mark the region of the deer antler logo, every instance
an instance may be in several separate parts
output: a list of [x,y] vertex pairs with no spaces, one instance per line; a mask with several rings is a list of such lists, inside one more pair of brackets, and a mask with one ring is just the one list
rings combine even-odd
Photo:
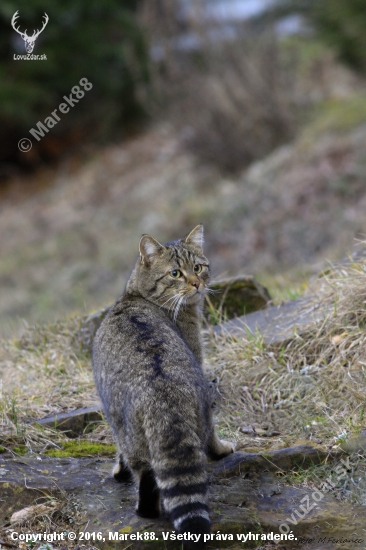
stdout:
[[27,28],[24,33],[19,30],[16,26],[16,21],[19,16],[17,10],[13,16],[11,23],[14,30],[20,34],[25,43],[25,46],[27,53],[32,53],[34,48],[35,42],[39,35],[44,29],[48,23],[49,19],[48,14],[44,13],[44,19],[42,28],[39,30],[34,30],[33,35],[29,37],[26,33],[27,33]]

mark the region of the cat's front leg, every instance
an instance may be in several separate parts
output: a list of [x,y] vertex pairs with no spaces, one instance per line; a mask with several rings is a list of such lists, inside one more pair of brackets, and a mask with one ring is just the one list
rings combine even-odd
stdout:
[[220,440],[216,433],[214,427],[211,432],[210,437],[208,442],[208,446],[207,453],[210,458],[214,460],[219,460],[229,455],[230,454],[234,453],[234,447],[232,443],[224,440]]

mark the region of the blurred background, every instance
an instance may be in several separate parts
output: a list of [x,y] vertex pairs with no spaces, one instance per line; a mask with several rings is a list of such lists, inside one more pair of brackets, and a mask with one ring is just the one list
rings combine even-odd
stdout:
[[[148,232],[161,241],[179,238],[201,222],[205,225],[207,251],[215,278],[241,274],[254,274],[278,300],[300,296],[310,275],[329,261],[334,262],[349,254],[355,242],[366,238],[366,10],[362,0],[16,0],[1,0],[0,13],[0,334],[9,335],[18,332],[23,326],[78,312],[87,312],[112,303],[122,291],[137,254],[140,235]],[[94,86],[59,119],[39,141],[29,131],[43,123],[85,77]],[[17,30],[30,36],[42,27],[45,12],[50,20],[35,42],[33,54],[47,56],[45,60],[18,59],[26,53],[23,37],[11,27],[14,12],[18,11]],[[28,137],[33,146],[27,153],[19,150],[18,141]]]

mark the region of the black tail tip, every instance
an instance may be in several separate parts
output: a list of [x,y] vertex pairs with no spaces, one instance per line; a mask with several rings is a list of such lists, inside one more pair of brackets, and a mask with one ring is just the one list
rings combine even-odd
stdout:
[[187,535],[187,539],[184,543],[184,549],[191,550],[203,550],[207,548],[207,541],[205,541],[205,535],[210,535],[211,531],[211,525],[209,520],[200,516],[186,518],[181,524],[179,528],[179,533],[183,534],[186,533]]

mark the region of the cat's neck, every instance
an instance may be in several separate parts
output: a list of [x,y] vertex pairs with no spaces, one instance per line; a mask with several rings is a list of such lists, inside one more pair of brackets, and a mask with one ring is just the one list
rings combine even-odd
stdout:
[[203,349],[201,335],[201,319],[202,315],[201,310],[201,304],[193,304],[188,306],[180,311],[177,318],[176,324],[183,337],[201,365],[203,362]]

